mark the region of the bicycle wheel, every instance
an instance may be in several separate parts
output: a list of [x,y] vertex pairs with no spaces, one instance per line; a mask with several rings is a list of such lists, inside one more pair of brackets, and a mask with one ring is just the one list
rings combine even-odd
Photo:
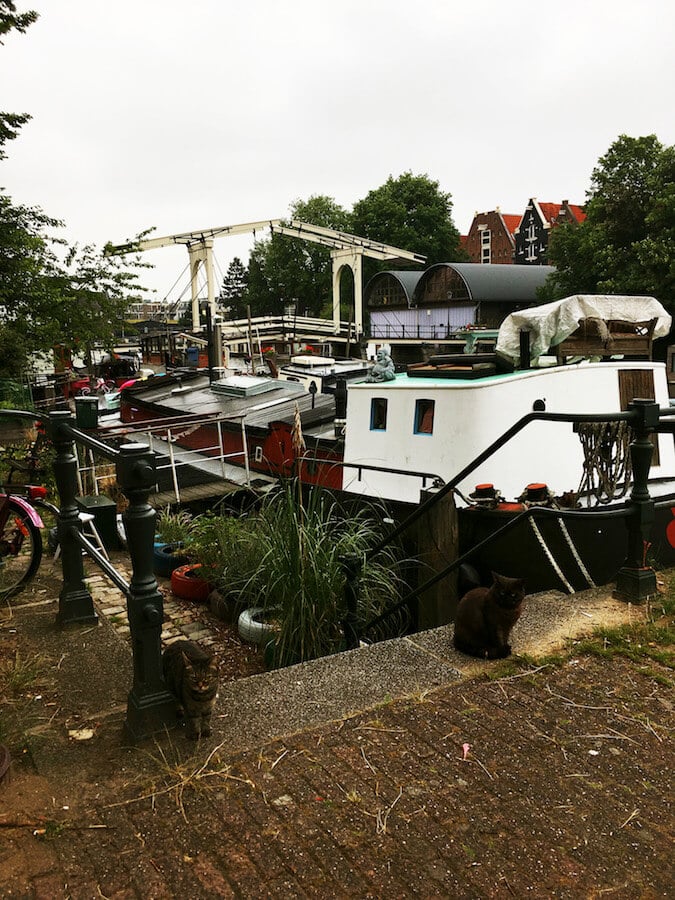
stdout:
[[5,599],[20,591],[35,574],[40,564],[42,553],[42,541],[40,531],[23,508],[10,499],[5,501],[9,508],[1,513],[2,519],[7,514],[4,526],[0,526],[0,598]]

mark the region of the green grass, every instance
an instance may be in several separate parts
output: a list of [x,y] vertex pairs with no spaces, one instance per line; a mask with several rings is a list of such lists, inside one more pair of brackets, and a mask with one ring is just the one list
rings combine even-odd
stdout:
[[597,626],[589,636],[578,640],[570,640],[566,648],[558,653],[537,658],[526,654],[513,656],[497,662],[482,676],[489,681],[515,677],[527,677],[526,673],[531,670],[533,678],[541,668],[560,666],[573,656],[592,656],[604,659],[619,657],[628,659],[643,666],[645,673],[661,683],[672,686],[674,682],[662,669],[675,669],[675,569],[658,575],[663,582],[663,591],[643,605],[636,607],[635,620],[627,624],[610,627]]
[[614,627],[597,627],[590,637],[574,642],[570,652],[577,654],[585,654],[607,659],[620,656],[638,663],[653,662],[671,669],[675,668],[675,571],[669,571],[661,575],[664,585],[663,592],[652,598],[642,607],[637,608],[645,613],[632,622]]

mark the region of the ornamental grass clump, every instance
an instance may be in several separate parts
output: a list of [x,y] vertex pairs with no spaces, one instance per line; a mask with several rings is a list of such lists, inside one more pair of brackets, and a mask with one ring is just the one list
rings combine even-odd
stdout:
[[342,624],[345,614],[344,594],[345,578],[341,562],[346,555],[357,555],[364,559],[358,616],[364,622],[377,615],[399,598],[402,585],[399,573],[400,561],[393,550],[378,554],[377,561],[365,561],[365,553],[382,536],[382,513],[374,509],[346,514],[332,495],[315,488],[303,497],[297,481],[284,485],[266,501],[257,517],[256,538],[259,554],[257,567],[246,588],[247,595],[253,596],[276,626],[272,665],[282,666],[327,655],[339,649],[342,639]]
[[155,532],[162,542],[169,544],[183,544],[188,540],[194,527],[195,518],[186,510],[180,510],[176,512],[172,512],[170,507],[166,507],[157,517]]
[[209,579],[223,595],[237,601],[244,599],[242,595],[256,569],[259,558],[259,547],[256,538],[256,523],[254,519],[224,515],[216,515],[207,513],[196,518],[186,545],[186,550],[190,557],[210,573]]

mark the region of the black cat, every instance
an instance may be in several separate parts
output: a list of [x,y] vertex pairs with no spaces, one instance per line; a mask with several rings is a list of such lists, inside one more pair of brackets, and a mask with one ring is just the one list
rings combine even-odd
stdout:
[[162,657],[164,678],[168,690],[176,696],[179,706],[179,711],[185,716],[188,737],[196,739],[200,736],[210,736],[210,718],[214,707],[218,686],[218,668],[215,656],[192,641],[180,640],[170,645],[164,652]]
[[490,588],[481,587],[473,588],[462,597],[457,608],[454,630],[454,644],[456,649],[464,653],[481,658],[494,659],[507,657],[511,652],[509,641],[510,632],[520,616],[525,595],[524,580],[503,576],[493,572],[493,583]]

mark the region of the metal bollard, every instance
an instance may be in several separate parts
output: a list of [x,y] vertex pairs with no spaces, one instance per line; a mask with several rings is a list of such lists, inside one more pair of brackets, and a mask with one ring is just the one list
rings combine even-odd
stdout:
[[148,503],[148,496],[155,483],[155,457],[145,444],[130,444],[121,446],[117,464],[117,480],[129,503],[123,519],[132,566],[132,575],[127,603],[133,655],[133,685],[128,697],[125,730],[134,743],[176,725],[176,700],[166,689],[162,671],[161,636],[163,617],[163,602],[153,571],[153,549],[155,522],[155,512]]
[[635,410],[638,414],[634,425],[635,437],[630,446],[633,475],[633,485],[630,497],[633,513],[627,521],[628,538],[627,543],[627,555],[624,565],[618,572],[614,597],[633,602],[642,600],[656,593],[656,574],[653,568],[646,565],[646,552],[649,545],[649,538],[655,516],[654,503],[651,499],[648,488],[648,479],[653,451],[653,445],[650,438],[659,421],[659,405],[652,400],[634,399],[628,406],[628,410]]
[[75,499],[78,490],[77,477],[78,464],[73,449],[73,439],[66,426],[74,426],[74,420],[70,411],[51,411],[48,422],[49,435],[55,449],[54,473],[60,502],[60,514],[58,524],[58,538],[61,548],[61,557],[63,584],[59,597],[59,609],[56,620],[60,624],[96,624],[98,620],[91,596],[84,583],[84,569],[81,546],[74,537],[74,533],[82,528]]

